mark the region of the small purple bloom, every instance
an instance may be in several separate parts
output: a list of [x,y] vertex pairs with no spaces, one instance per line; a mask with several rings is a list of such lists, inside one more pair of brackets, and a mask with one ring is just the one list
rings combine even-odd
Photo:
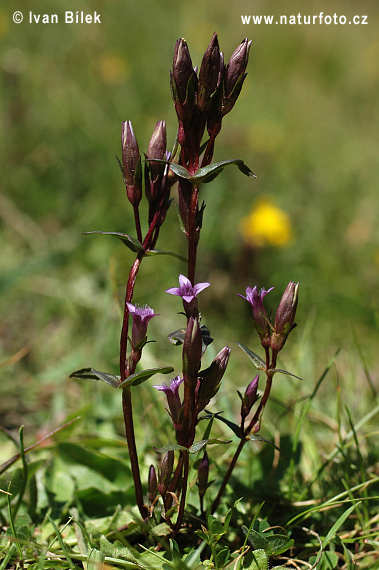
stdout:
[[274,288],[272,287],[266,291],[263,287],[259,293],[256,285],[254,288],[248,287],[246,289],[246,297],[240,294],[237,295],[247,300],[250,304],[252,308],[252,318],[256,329],[261,339],[261,343],[266,349],[270,344],[270,325],[263,303],[264,297]]
[[269,290],[265,290],[263,287],[258,294],[258,288],[255,286],[254,288],[248,287],[246,289],[246,297],[240,294],[236,294],[245,299],[250,303],[253,308],[263,309],[264,311],[263,304],[263,299],[270,291],[274,289],[272,286]]
[[183,380],[180,376],[176,376],[175,378],[171,380],[169,384],[158,385],[154,385],[153,387],[159,390],[164,392],[166,394],[171,393],[177,397],[180,384],[184,381]]
[[153,309],[146,305],[140,307],[138,304],[134,305],[130,303],[126,303],[130,314],[131,314],[133,319],[132,334],[132,343],[135,348],[146,336],[148,323],[153,317],[159,315],[155,313]]
[[181,274],[179,276],[179,288],[171,288],[166,290],[166,294],[167,293],[179,296],[185,301],[189,304],[200,292],[211,284],[206,282],[195,284],[197,285],[192,286],[191,282],[188,278]]
[[165,393],[167,400],[171,417],[175,427],[178,422],[180,410],[182,406],[179,395],[179,387],[183,380],[180,376],[177,376],[169,382],[171,384],[155,385],[153,387]]

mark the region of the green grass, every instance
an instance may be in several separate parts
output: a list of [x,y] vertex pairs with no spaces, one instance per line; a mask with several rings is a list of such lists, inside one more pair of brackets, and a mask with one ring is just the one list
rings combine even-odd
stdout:
[[[379,251],[377,181],[378,176],[377,39],[378,8],[368,1],[353,8],[341,0],[307,3],[306,13],[368,14],[368,26],[315,27],[241,26],[239,13],[279,14],[277,2],[235,3],[232,9],[215,1],[183,3],[114,1],[108,6],[87,5],[104,13],[99,28],[47,27],[12,24],[13,4],[6,0],[0,8],[1,68],[1,118],[0,151],[4,167],[0,191],[0,306],[0,425],[0,490],[0,569],[15,568],[132,568],[266,568],[273,541],[278,540],[269,565],[291,568],[379,568],[378,497],[378,326],[377,281]],[[289,279],[301,281],[297,328],[292,334],[280,365],[304,380],[277,375],[260,434],[283,450],[283,454],[256,440],[245,448],[215,519],[209,519],[202,530],[194,517],[181,535],[157,551],[153,550],[166,528],[138,522],[122,421],[120,392],[96,383],[67,379],[72,371],[86,366],[117,373],[122,296],[132,256],[123,245],[105,237],[80,235],[91,230],[129,232],[131,220],[117,163],[122,119],[131,119],[142,149],[146,146],[157,119],[167,119],[169,140],[175,137],[175,117],[169,94],[168,71],[176,37],[185,36],[197,64],[215,29],[226,58],[245,35],[253,39],[248,78],[232,116],[225,120],[215,160],[241,157],[259,177],[253,182],[228,169],[203,191],[206,207],[199,256],[199,279],[213,283],[202,295],[202,314],[216,341],[206,353],[210,361],[225,343],[233,350],[224,385],[212,410],[235,420],[239,403],[236,389],[243,390],[255,373],[236,340],[259,352],[247,309],[235,293],[243,293],[247,285],[274,286],[272,308]],[[164,290],[175,285],[183,265],[177,260],[149,259],[140,270],[136,300],[151,305],[162,317],[151,322],[151,336],[158,341],[144,352],[144,367],[172,365],[180,371],[180,353],[164,338],[178,327],[178,318]],[[135,414],[145,482],[149,465],[158,461],[153,447],[170,444],[173,432],[161,398],[149,382],[135,388]],[[239,221],[260,197],[269,198],[290,216],[295,239],[283,248],[246,246],[238,229]],[[222,422],[214,422],[212,437],[234,441],[231,445],[209,447],[213,498],[237,441]],[[185,242],[172,207],[158,247],[185,253]],[[61,1],[46,0],[37,8],[46,14],[70,9]],[[305,13],[304,3],[282,2],[279,13]],[[197,505],[194,469],[189,504]],[[274,539],[262,521],[268,521],[274,534],[288,537]]]

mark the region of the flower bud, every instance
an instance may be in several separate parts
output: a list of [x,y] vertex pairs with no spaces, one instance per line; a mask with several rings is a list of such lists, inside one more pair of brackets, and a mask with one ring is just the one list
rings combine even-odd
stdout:
[[225,99],[223,103],[223,107],[222,111],[223,115],[229,113],[236,101],[241,91],[243,82],[246,76],[245,71],[247,66],[251,42],[246,37],[233,53],[226,67],[224,78]]
[[152,503],[155,499],[158,487],[155,467],[152,465],[150,465],[148,479],[148,490],[150,503]]
[[185,103],[188,82],[193,72],[193,66],[189,50],[186,41],[182,38],[176,41],[173,62],[173,68],[172,75],[175,82],[178,97],[181,103]]
[[231,350],[230,348],[226,346],[220,351],[207,369],[200,372],[199,374],[200,380],[200,384],[198,388],[197,401],[197,406],[198,412],[203,410],[218,391],[221,383],[221,381],[227,366]]
[[124,121],[122,124],[122,162],[127,194],[129,200],[133,206],[138,206],[139,203],[142,197],[142,171],[141,160],[137,141],[134,134],[131,121]]
[[206,110],[210,102],[210,97],[214,92],[218,84],[220,65],[220,53],[218,41],[216,32],[214,33],[206,51],[205,51],[199,73],[199,80],[197,104],[198,108],[202,111]]
[[271,340],[271,347],[274,353],[278,353],[282,349],[287,338],[292,329],[296,326],[294,323],[298,300],[298,293],[299,283],[290,281],[283,295],[278,307],[275,318],[274,329]]
[[194,109],[195,101],[195,96],[197,89],[197,77],[192,65],[192,61],[186,41],[182,38],[176,42],[173,61],[173,70],[171,74],[171,89],[176,111],[179,119],[187,122],[191,117]]
[[244,419],[249,413],[252,407],[258,398],[257,391],[258,387],[259,375],[257,375],[250,383],[246,389],[245,393],[242,399],[241,412],[241,417]]
[[160,475],[158,485],[158,490],[161,495],[165,494],[169,485],[173,469],[174,459],[174,451],[172,450],[167,452],[165,456],[162,459],[161,464]]
[[[146,155],[148,159],[157,159],[161,160],[165,158],[167,141],[166,132],[166,125],[165,121],[158,121],[155,128],[152,136],[149,143]],[[150,162],[150,166],[151,180],[153,182],[157,179],[161,171],[164,170],[164,164],[156,162]]]
[[192,317],[188,318],[188,322],[183,345],[183,365],[184,381],[193,384],[197,381],[197,377],[200,366],[202,354],[202,338],[199,324],[198,317]]

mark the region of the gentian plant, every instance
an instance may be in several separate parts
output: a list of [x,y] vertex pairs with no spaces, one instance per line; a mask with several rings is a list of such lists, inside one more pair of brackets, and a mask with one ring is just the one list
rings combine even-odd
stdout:
[[[87,232],[116,236],[135,254],[126,286],[124,309],[120,340],[119,376],[99,371],[93,368],[84,368],[73,373],[72,377],[103,381],[122,392],[122,409],[137,506],[143,520],[154,517],[167,523],[171,537],[176,536],[184,522],[188,488],[190,456],[198,456],[198,487],[200,510],[199,516],[204,518],[206,512],[204,499],[209,487],[215,488],[208,480],[210,461],[206,448],[213,443],[224,443],[209,437],[214,418],[230,427],[240,441],[213,501],[208,501],[208,514],[216,511],[244,445],[260,431],[263,413],[270,394],[278,354],[294,326],[298,295],[298,284],[290,282],[282,297],[273,323],[264,308],[264,299],[271,290],[247,287],[245,298],[252,307],[252,319],[264,351],[263,359],[239,342],[255,366],[266,375],[266,383],[262,394],[258,393],[259,374],[253,378],[242,395],[238,392],[241,402],[240,425],[206,410],[220,387],[232,350],[225,345],[207,368],[202,367],[203,356],[212,339],[206,326],[202,324],[199,308],[199,294],[211,283],[196,281],[197,250],[202,227],[205,204],[199,201],[201,184],[211,182],[226,166],[235,165],[250,178],[256,177],[241,159],[212,162],[216,140],[221,130],[223,119],[234,107],[243,86],[251,43],[246,39],[237,47],[226,65],[215,33],[204,54],[199,71],[193,65],[186,41],[182,38],[176,42],[170,81],[178,124],[177,137],[171,153],[167,149],[166,126],[164,120],[157,123],[143,159],[131,123],[126,120],[122,125],[120,168],[128,199],[133,210],[135,235],[112,232]],[[187,275],[179,274],[179,286],[168,288],[166,293],[180,297],[185,321],[183,327],[169,335],[170,342],[182,348],[182,371],[169,381],[153,387],[165,395],[168,413],[172,423],[175,440],[168,446],[156,449],[161,455],[159,466],[150,465],[146,488],[142,482],[134,425],[132,396],[138,385],[156,374],[171,374],[175,370],[170,366],[145,370],[136,369],[148,341],[148,325],[150,320],[158,315],[148,306],[139,306],[132,303],[138,271],[144,258],[167,253],[186,260]],[[187,257],[156,249],[159,234],[172,200],[169,192],[175,183],[178,189],[178,206],[182,227],[187,239]],[[147,202],[147,223],[140,223],[140,203],[144,198]],[[197,438],[198,427],[200,419],[209,421],[202,439]],[[173,306],[177,311],[177,301],[173,300]]]

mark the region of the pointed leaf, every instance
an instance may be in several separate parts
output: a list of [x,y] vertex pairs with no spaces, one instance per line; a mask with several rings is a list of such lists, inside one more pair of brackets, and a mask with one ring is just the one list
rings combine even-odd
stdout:
[[[229,160],[217,162],[198,169],[195,174],[191,174],[186,168],[173,162],[169,163],[171,170],[180,178],[185,179],[193,183],[198,183],[202,182],[206,183],[210,182],[221,173],[224,168],[231,165],[236,165],[240,171],[251,178],[257,178],[255,174],[250,169],[241,159],[234,159],[233,160]],[[155,159],[156,161],[163,162],[167,162],[169,161]]]
[[326,547],[332,539],[337,532],[340,527],[349,516],[358,506],[361,502],[362,501],[358,501],[344,512],[333,525],[329,531],[327,535],[323,541],[323,548],[325,549]]
[[210,444],[227,444],[231,443],[231,440],[227,441],[224,441],[216,439],[205,439],[207,440],[202,440],[194,443],[189,449],[189,453],[192,454],[198,453],[205,445]]
[[119,387],[120,377],[115,375],[104,372],[98,371],[92,368],[84,368],[71,373],[69,378],[73,377],[87,380],[96,381],[100,380],[116,388]]
[[121,240],[129,249],[136,253],[145,254],[145,250],[143,246],[138,239],[132,237],[126,234],[115,232],[92,231],[90,232],[82,232],[86,235],[98,234],[103,235],[107,235],[114,236]]
[[179,177],[185,179],[190,179],[191,175],[190,174],[186,168],[178,164],[174,163],[169,163],[170,167],[171,170]]
[[206,410],[205,410],[210,416],[221,421],[229,427],[237,437],[241,438],[241,433],[240,426],[231,421],[226,419],[219,415],[223,412],[218,412],[214,414],[212,414]]
[[302,378],[297,376],[292,373],[282,369],[273,369],[273,372],[278,372],[287,375],[289,375],[299,380],[303,381],[303,379]]
[[186,452],[190,451],[186,447],[176,444],[171,444],[160,448],[154,447],[155,451],[156,451],[159,453],[166,453],[170,451],[180,450],[181,451]]
[[261,436],[257,435],[251,435],[247,437],[254,442],[254,440],[261,441],[268,444],[273,447],[283,455],[289,462],[289,458],[283,453],[281,449],[272,442],[266,439]]
[[265,537],[267,541],[268,545],[266,552],[267,556],[270,557],[276,555],[278,555],[283,553],[293,546],[294,540],[285,535],[277,534],[273,534]]
[[237,342],[238,346],[246,353],[256,368],[260,370],[265,370],[266,368],[266,363],[256,354],[248,348],[243,344],[239,342]]
[[181,255],[174,252],[162,250],[155,249],[153,250],[146,250],[145,256],[167,255],[172,256],[177,258],[181,260],[182,261],[187,262],[187,258]]
[[215,178],[225,167],[232,165],[236,165],[242,173],[252,178],[256,178],[256,176],[247,166],[242,160],[237,159],[235,160],[229,160],[213,163],[205,167],[198,169],[196,173],[192,176],[191,180],[196,181],[200,181],[205,183],[209,182]]
[[122,383],[118,384],[118,387],[133,386],[139,385],[144,382],[154,375],[158,373],[166,374],[170,373],[174,371],[174,367],[161,367],[159,368],[147,369],[129,376],[129,377],[125,379]]

